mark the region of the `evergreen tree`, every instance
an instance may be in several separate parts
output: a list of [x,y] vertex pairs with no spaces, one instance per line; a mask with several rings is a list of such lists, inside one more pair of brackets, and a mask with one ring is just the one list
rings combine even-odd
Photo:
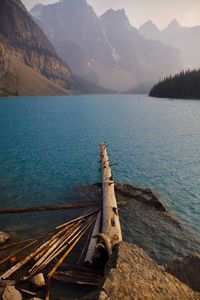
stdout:
[[180,72],[180,73],[172,77],[172,76],[167,77],[162,80],[151,89],[149,96],[156,97],[166,98],[187,99],[200,99],[200,69],[198,70],[194,70],[190,71],[190,70]]

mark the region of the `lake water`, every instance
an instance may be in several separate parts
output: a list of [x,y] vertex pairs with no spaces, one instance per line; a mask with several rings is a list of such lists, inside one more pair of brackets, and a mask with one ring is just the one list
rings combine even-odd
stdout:
[[[128,183],[150,188],[159,193],[165,204],[191,231],[200,236],[199,216],[200,215],[200,101],[168,100],[150,98],[145,96],[129,95],[107,95],[101,96],[36,97],[27,97],[11,98],[0,101],[0,207],[20,207],[54,203],[71,203],[70,193],[73,187],[82,184],[89,184],[101,181],[101,175],[98,171],[99,165],[97,152],[101,141],[106,141],[109,145],[110,158],[113,163],[118,163],[118,166],[113,169],[116,181]],[[21,215],[0,216],[0,228],[6,230],[19,231],[25,228],[29,231],[37,227],[38,214],[27,214],[26,217]],[[54,212],[44,216],[44,224],[60,222],[60,216],[64,217],[71,212]]]

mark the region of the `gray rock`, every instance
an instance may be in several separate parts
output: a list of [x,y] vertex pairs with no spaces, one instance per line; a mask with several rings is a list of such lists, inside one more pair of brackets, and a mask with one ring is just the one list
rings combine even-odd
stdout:
[[0,245],[5,243],[6,242],[10,239],[10,235],[9,234],[2,231],[0,231]]
[[20,292],[13,286],[6,286],[3,293],[2,298],[2,300],[22,300],[22,296]]
[[194,290],[200,292],[200,254],[194,253],[195,254],[188,255],[185,257],[181,259],[176,259],[169,263],[165,266],[165,270],[171,274],[176,277],[181,281],[186,284]]
[[159,299],[172,300],[200,300],[200,294],[195,292],[183,283],[169,273],[165,272],[163,268],[158,265],[146,254],[144,250],[135,245],[124,242],[120,242],[119,247],[114,250],[113,256],[107,266],[107,272],[108,276],[106,277],[105,282],[100,293],[98,300],[151,300]]

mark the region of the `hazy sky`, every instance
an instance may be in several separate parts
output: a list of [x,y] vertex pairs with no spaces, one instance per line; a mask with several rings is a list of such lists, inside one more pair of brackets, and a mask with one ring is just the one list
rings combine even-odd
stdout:
[[[116,9],[120,8],[124,8],[132,24],[137,27],[145,22],[150,19],[154,22],[161,28],[165,27],[171,20],[175,18],[179,21],[181,25],[191,26],[196,25],[200,25],[200,0],[88,0],[88,3],[91,4],[98,15],[101,14],[110,8]],[[37,3],[41,3],[45,4],[57,2],[56,0],[22,0],[29,10],[33,5]]]

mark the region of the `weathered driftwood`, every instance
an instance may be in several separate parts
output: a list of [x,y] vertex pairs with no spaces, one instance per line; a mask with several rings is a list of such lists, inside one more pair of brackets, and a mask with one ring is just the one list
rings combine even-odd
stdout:
[[42,251],[35,256],[34,259],[36,261],[42,257],[43,257],[50,248],[51,247],[58,241],[59,241],[61,235],[66,233],[67,232],[68,234],[69,229],[70,231],[72,227],[77,226],[73,224],[68,224],[70,225],[66,226],[56,234],[54,236],[53,235],[49,241],[48,239],[48,242]]
[[103,274],[102,273],[102,269],[101,271],[97,269],[85,266],[81,266],[76,264],[75,265],[73,264],[69,264],[64,262],[61,267],[62,271],[78,271],[87,273],[91,273],[99,275]]
[[8,256],[3,259],[0,261],[0,265],[1,265],[8,261],[12,258],[16,256],[16,255],[20,253],[26,249],[31,247],[31,246],[37,242],[37,240],[33,240],[35,241],[32,241],[23,247],[15,251]]
[[[12,267],[3,274],[0,276],[0,280],[3,279],[5,279],[12,275],[14,273],[29,262],[31,260],[46,247],[46,245],[50,243],[52,239],[52,238],[43,243],[36,249],[26,257],[22,259],[22,260]],[[58,232],[57,235],[59,234]]]
[[74,271],[63,272],[59,271],[60,272],[56,272],[53,276],[53,279],[65,283],[74,283],[82,285],[86,285],[98,287],[101,283],[103,279],[103,277],[99,275],[95,277],[93,273],[89,273]]
[[[58,268],[63,262],[73,249],[82,237],[90,227],[93,223],[96,220],[93,218],[91,218],[82,229],[79,233],[80,234],[76,237],[76,236],[71,240],[71,244],[73,241],[73,243],[69,248],[59,260],[52,270],[49,273],[47,277],[50,278],[51,278],[54,273],[55,273]],[[74,242],[74,238],[77,238],[75,240]]]
[[[119,217],[116,198],[115,193],[114,186],[114,182],[112,172],[111,170],[105,143],[100,144],[101,151],[102,169],[102,179],[103,199],[103,203],[102,226],[101,230],[103,234],[100,238],[104,239],[104,237],[109,238],[111,247],[117,244],[121,241],[122,241],[122,235]],[[106,244],[108,244],[107,241]]]
[[91,212],[86,213],[75,219],[67,222],[63,224],[56,227],[56,229],[60,229],[72,223],[76,223],[75,222],[86,218],[92,215],[94,215],[98,213],[99,211],[99,209],[96,210]]
[[99,206],[95,203],[89,203],[85,204],[79,204],[57,205],[52,205],[42,206],[22,208],[6,208],[0,209],[0,214],[8,214],[19,213],[36,212],[46,211],[55,210],[75,209],[79,209],[95,207]]
[[81,225],[76,225],[72,232],[71,231],[64,234],[64,236],[63,236],[57,240],[56,241],[46,252],[36,263],[29,271],[30,276],[32,276],[37,272],[40,270],[41,270],[47,266],[58,254],[63,249],[65,250],[69,243],[69,239],[81,228]]
[[41,240],[39,239],[43,238],[43,236],[47,237],[56,231],[56,228],[55,228],[51,230],[50,231],[41,233],[38,235],[31,238],[27,239],[17,242],[16,242],[3,246],[4,247],[0,247],[0,251],[3,251],[8,249],[12,247],[18,246],[18,245],[26,243],[30,241],[30,242],[37,239],[37,240]]
[[[83,215],[60,226],[56,228],[57,232],[50,237],[47,235],[46,240],[42,239],[34,240],[29,243],[22,248],[17,250],[8,257],[7,256],[6,261],[15,255],[20,252],[31,246],[32,244],[37,243],[37,247],[30,253],[9,269],[0,276],[0,280],[4,280],[8,278],[17,271],[31,261],[35,260],[35,264],[30,269],[27,276],[25,276],[20,280],[26,280],[32,277],[43,270],[45,268],[51,263],[53,259],[60,256],[64,252],[65,253],[59,261],[55,269],[52,270],[49,274],[50,278],[57,268],[72,250],[80,239],[95,221],[98,211],[94,211]],[[54,231],[56,230],[52,230],[51,233]],[[4,258],[3,262],[6,260]],[[66,253],[66,252],[67,247],[68,249]]]
[[42,270],[50,264],[52,260],[65,251],[66,247],[70,245],[81,233],[85,228],[92,218],[93,220],[95,216],[91,216],[86,222],[82,224],[82,220],[80,220],[73,226],[76,226],[71,228],[73,229],[59,239],[57,244],[50,248],[42,258],[38,261],[36,263],[29,271],[29,275],[25,278],[27,279],[31,277],[38,272]]
[[29,296],[36,297],[38,296],[36,293],[22,288],[18,288],[19,291],[24,294]]
[[86,256],[84,262],[86,263],[93,264],[94,258],[95,258],[96,250],[97,238],[94,237],[100,232],[101,219],[101,215],[102,217],[101,211],[99,211],[93,230],[89,244]]

